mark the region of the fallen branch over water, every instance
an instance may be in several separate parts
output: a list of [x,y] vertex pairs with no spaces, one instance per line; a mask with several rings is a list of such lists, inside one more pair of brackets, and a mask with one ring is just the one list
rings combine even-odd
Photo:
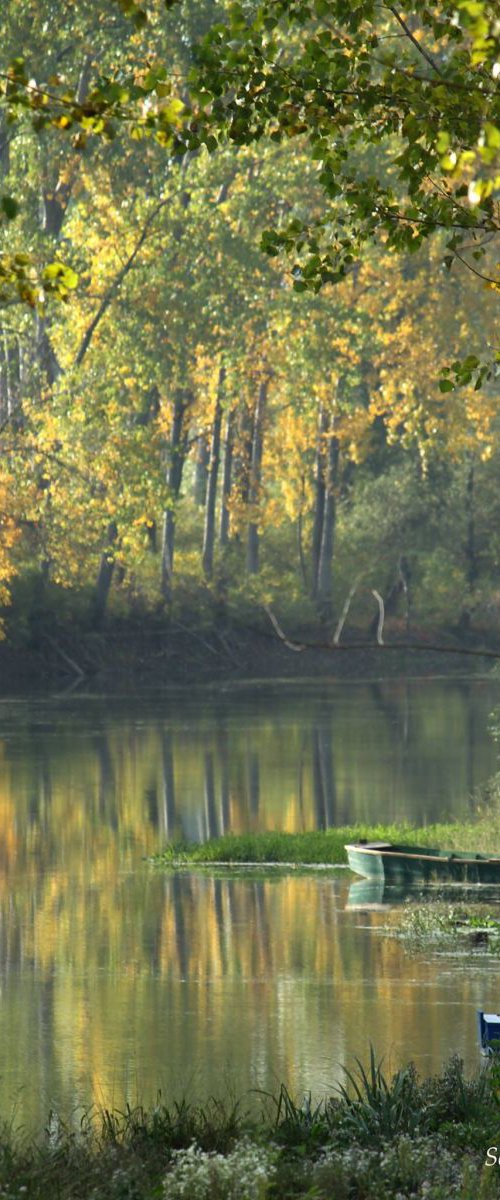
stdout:
[[441,644],[410,642],[400,642],[388,643],[381,640],[383,626],[382,613],[380,617],[376,642],[370,641],[363,642],[343,643],[339,641],[304,641],[296,642],[283,631],[275,615],[268,606],[263,606],[268,617],[279,640],[291,650],[298,652],[310,650],[320,650],[332,653],[373,650],[382,651],[412,651],[420,652],[470,656],[500,660],[500,650],[481,649],[459,646],[445,646]]

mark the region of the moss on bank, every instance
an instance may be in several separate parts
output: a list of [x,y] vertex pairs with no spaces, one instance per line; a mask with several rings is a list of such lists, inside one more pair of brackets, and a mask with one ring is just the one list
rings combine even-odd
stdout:
[[407,825],[356,825],[299,833],[275,831],[223,835],[201,843],[172,842],[150,860],[157,865],[170,866],[221,864],[262,864],[321,865],[340,866],[348,863],[344,844],[363,839],[370,841],[386,841],[475,852],[490,851],[492,845],[500,845],[500,817],[467,823],[436,824],[420,828]]
[[497,1164],[500,1142],[500,1112],[496,1063],[467,1080],[459,1060],[452,1060],[442,1075],[421,1081],[411,1064],[390,1078],[385,1076],[373,1053],[366,1070],[359,1065],[334,1095],[315,1105],[309,1096],[294,1101],[284,1086],[276,1097],[270,1097],[258,1117],[238,1106],[214,1101],[204,1108],[183,1103],[109,1114],[80,1123],[78,1134],[52,1116],[44,1133],[34,1144],[5,1127],[0,1136],[0,1195],[6,1200],[141,1200],[310,1200],[449,1200],[489,1200],[500,1195],[500,1169]]

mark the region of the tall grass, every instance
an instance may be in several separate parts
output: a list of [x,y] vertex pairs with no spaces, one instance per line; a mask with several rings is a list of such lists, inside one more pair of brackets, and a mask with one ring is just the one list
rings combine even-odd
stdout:
[[276,1097],[266,1095],[260,1116],[237,1104],[213,1101],[205,1108],[183,1102],[169,1106],[159,1103],[149,1112],[140,1107],[86,1116],[77,1132],[52,1114],[45,1131],[32,1143],[6,1126],[0,1132],[0,1195],[3,1200],[261,1200],[394,1200],[395,1196],[439,1200],[485,1200],[498,1195],[498,1169],[485,1167],[486,1148],[500,1145],[500,1108],[497,1075],[488,1067],[471,1080],[465,1078],[460,1060],[454,1058],[441,1076],[421,1081],[412,1065],[387,1078],[373,1051],[367,1069],[359,1062],[332,1096],[314,1105],[309,1094],[301,1100],[293,1098],[284,1086]]
[[422,828],[408,825],[360,824],[317,831],[294,833],[275,831],[222,835],[201,843],[173,842],[151,860],[157,865],[170,866],[174,865],[222,863],[229,864],[268,863],[341,865],[348,863],[344,844],[364,839],[368,840],[415,844],[475,852],[492,852],[492,847],[497,847],[500,857],[500,817],[496,814],[466,823],[434,824]]

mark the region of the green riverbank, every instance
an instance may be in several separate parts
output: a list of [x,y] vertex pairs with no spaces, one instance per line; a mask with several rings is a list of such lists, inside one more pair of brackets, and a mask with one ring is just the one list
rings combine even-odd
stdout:
[[500,1195],[500,1109],[497,1065],[488,1066],[471,1079],[465,1077],[459,1059],[452,1060],[441,1076],[420,1080],[411,1065],[387,1077],[373,1055],[366,1072],[358,1065],[335,1094],[315,1107],[309,1096],[295,1101],[283,1086],[277,1096],[259,1096],[259,1116],[243,1103],[214,1101],[204,1108],[182,1102],[168,1106],[158,1103],[152,1111],[127,1108],[125,1112],[95,1114],[78,1122],[78,1132],[62,1126],[53,1114],[36,1144],[6,1126],[0,1133],[0,1195],[6,1200],[127,1200],[314,1200],[428,1200],[489,1200]]
[[263,864],[344,866],[348,863],[344,844],[361,840],[405,843],[476,852],[500,852],[500,817],[495,812],[494,817],[463,823],[435,824],[421,828],[408,825],[359,825],[296,833],[273,831],[223,835],[201,843],[172,842],[150,860],[157,865],[170,867],[218,864]]

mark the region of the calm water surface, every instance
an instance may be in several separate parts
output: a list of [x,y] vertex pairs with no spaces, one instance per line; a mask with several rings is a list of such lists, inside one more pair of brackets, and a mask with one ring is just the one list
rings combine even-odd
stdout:
[[252,1087],[274,1089],[284,1079],[293,1091],[326,1092],[341,1076],[340,1065],[365,1052],[370,1041],[393,1066],[412,1056],[422,1070],[435,1070],[457,1049],[472,1067],[476,1062],[474,1008],[499,1006],[500,968],[486,957],[411,957],[383,932],[384,916],[347,910],[348,877],[236,873],[220,878],[192,873],[160,874],[143,860],[174,836],[200,840],[224,830],[280,828],[292,831],[365,820],[429,822],[442,817],[466,817],[477,807],[475,792],[497,769],[498,749],[489,732],[491,710],[500,703],[500,683],[477,680],[420,680],[351,685],[332,683],[250,687],[131,702],[78,699],[0,702],[0,1113],[36,1128],[53,1107],[66,1116],[78,1105],[119,1105],[187,1093],[199,1098],[231,1088],[238,1096]]

